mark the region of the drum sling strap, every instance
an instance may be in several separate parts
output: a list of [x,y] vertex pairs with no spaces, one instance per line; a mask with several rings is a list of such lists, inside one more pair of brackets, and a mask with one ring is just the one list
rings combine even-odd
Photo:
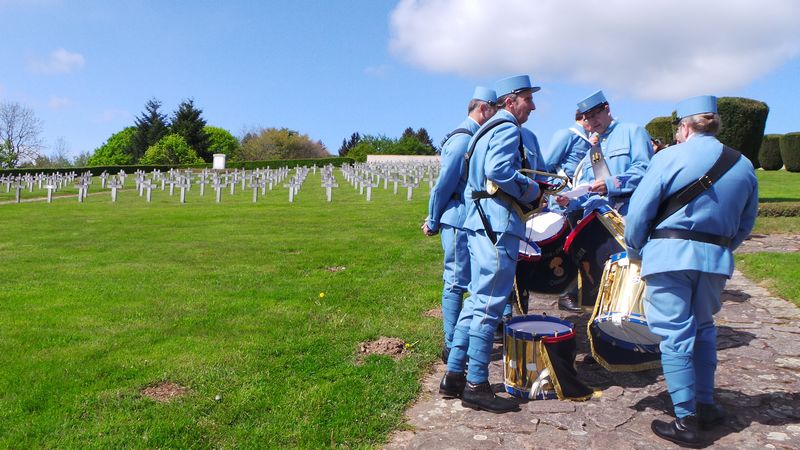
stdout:
[[[472,137],[474,133],[468,129],[464,128],[457,128],[446,135],[441,142],[440,148],[444,148],[445,144],[454,136],[460,134],[464,134]],[[451,198],[455,200],[460,201],[461,197],[460,193],[454,192]]]
[[611,177],[610,172],[603,155],[601,147],[599,144],[594,144],[590,150],[590,160],[595,180],[604,180]]
[[469,137],[473,136],[473,131],[472,133],[469,129],[463,128],[457,128],[446,135],[441,142],[440,147],[444,147],[445,144],[454,136],[458,134],[465,134],[471,136]]
[[[469,163],[477,143],[486,133],[503,123],[513,123],[513,121],[506,119],[498,119],[488,123],[478,131],[477,135],[473,136],[468,150],[465,156],[465,165],[464,176],[468,177]],[[494,245],[497,243],[497,236],[492,228],[484,211],[480,203],[480,199],[494,197],[485,191],[473,191],[472,198],[474,202],[483,226],[487,235]],[[524,167],[527,163],[521,135],[520,133],[519,140],[519,149],[523,162]]]
[[[703,176],[677,191],[660,204],[657,216],[653,223],[652,230],[670,216],[685,206],[695,198],[711,187],[715,183],[740,159],[741,153],[723,144],[721,155],[707,172]],[[708,243],[726,247],[730,245],[731,241],[728,237],[690,230],[662,229],[652,231],[650,239],[684,239]]]

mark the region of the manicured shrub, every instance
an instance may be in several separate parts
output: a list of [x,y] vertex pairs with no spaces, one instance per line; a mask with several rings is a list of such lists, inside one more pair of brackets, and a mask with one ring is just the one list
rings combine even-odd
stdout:
[[783,166],[783,162],[780,151],[780,145],[779,143],[781,135],[777,134],[769,134],[764,136],[758,155],[760,166],[765,170],[780,170]]
[[723,143],[739,151],[750,160],[755,168],[759,168],[758,152],[762,142],[764,130],[769,110],[768,106],[763,102],[746,98],[730,97],[720,97],[718,101],[718,109],[722,122],[722,129],[716,137]]
[[773,203],[760,203],[759,205],[758,216],[765,217],[800,217],[800,202],[775,202]]
[[669,144],[673,143],[674,139],[675,130],[672,124],[673,118],[668,116],[659,117],[653,118],[645,127],[651,138],[660,140],[664,144]]
[[787,171],[794,172],[800,172],[800,132],[795,132],[791,133],[788,133],[780,137],[780,154]]

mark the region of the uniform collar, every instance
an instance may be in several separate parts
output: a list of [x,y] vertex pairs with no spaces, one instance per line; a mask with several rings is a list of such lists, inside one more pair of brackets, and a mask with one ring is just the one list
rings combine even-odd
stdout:
[[611,123],[609,125],[604,131],[602,134],[598,134],[601,141],[606,139],[609,134],[611,133],[616,126],[618,122],[617,123],[616,119],[612,119]]

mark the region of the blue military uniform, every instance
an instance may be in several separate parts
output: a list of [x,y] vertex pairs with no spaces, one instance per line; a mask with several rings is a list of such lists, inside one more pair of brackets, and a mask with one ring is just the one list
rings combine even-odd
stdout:
[[571,180],[577,166],[584,157],[591,146],[589,139],[583,127],[576,122],[572,127],[556,131],[551,140],[550,145],[543,153],[544,169],[545,170],[556,174],[561,168]]
[[[443,327],[445,347],[450,349],[453,333],[462,305],[463,296],[466,292],[470,277],[470,259],[467,243],[467,235],[463,228],[466,212],[464,197],[464,191],[466,184],[465,161],[464,157],[472,135],[479,129],[479,124],[468,116],[448,137],[442,145],[440,174],[436,184],[432,189],[429,201],[427,224],[431,231],[439,231],[444,255],[442,302]],[[491,103],[497,101],[493,90],[478,86],[471,98]]]
[[[674,405],[676,418],[694,416],[698,405],[713,405],[714,374],[716,366],[716,330],[712,315],[720,310],[720,297],[726,281],[733,273],[733,251],[749,234],[756,218],[758,199],[757,181],[750,162],[743,156],[713,185],[682,208],[657,225],[656,230],[688,230],[716,235],[731,241],[727,246],[679,238],[662,239],[650,237],[659,206],[669,195],[705,174],[721,154],[723,145],[712,135],[694,134],[684,143],[669,147],[654,156],[649,168],[633,194],[626,220],[625,238],[630,258],[642,258],[641,273],[646,282],[645,311],[650,329],[663,338],[660,345],[665,379]],[[716,111],[716,97],[704,96],[683,101],[678,107],[679,117]]]
[[[506,200],[497,197],[479,199],[490,231],[485,228],[472,193],[484,191],[486,180],[491,180],[506,194],[525,203],[532,203],[539,195],[539,188],[536,182],[519,172],[523,167],[523,159],[520,150],[520,140],[531,150],[538,151],[538,144],[533,133],[521,131],[519,123],[511,112],[501,109],[493,118],[485,123],[473,138],[474,151],[469,162],[468,179],[465,194],[467,211],[464,227],[467,231],[472,268],[469,288],[470,296],[466,299],[457,323],[448,363],[448,373],[463,373],[469,356],[469,368],[466,381],[475,384],[487,382],[494,333],[513,286],[520,239],[524,237],[525,225]],[[502,79],[496,86],[498,98],[520,87],[534,91],[527,76]],[[506,121],[482,134],[483,128],[489,129],[498,120]],[[493,244],[489,236],[494,231],[498,240]]]
[[[569,209],[573,210],[582,206],[587,214],[603,205],[608,205],[616,209],[621,215],[625,216],[628,210],[628,205],[631,195],[637,187],[648,166],[649,161],[653,154],[650,136],[643,127],[631,123],[620,123],[614,119],[602,134],[598,135],[598,141],[611,176],[606,180],[607,196],[602,196],[595,194],[585,196],[570,202]],[[579,103],[578,107],[581,112],[585,112],[606,101],[602,91],[598,91]],[[591,156],[588,151],[582,162],[584,167],[581,177],[577,180],[578,184],[592,183],[596,179],[590,160]]]

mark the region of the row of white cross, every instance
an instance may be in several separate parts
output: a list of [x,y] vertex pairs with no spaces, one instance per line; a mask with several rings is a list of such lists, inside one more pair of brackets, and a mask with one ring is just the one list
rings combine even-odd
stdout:
[[[127,175],[135,179],[136,192],[150,204],[152,197],[152,191],[159,188],[163,191],[169,190],[169,195],[173,197],[175,188],[180,190],[180,203],[185,203],[187,193],[195,186],[199,187],[199,195],[204,197],[206,185],[214,189],[216,203],[221,202],[222,191],[227,188],[233,196],[238,186],[243,191],[248,188],[252,190],[252,202],[257,202],[259,196],[265,196],[267,189],[271,191],[283,181],[288,180],[282,186],[288,189],[289,202],[293,203],[309,173],[316,173],[318,166],[298,166],[291,170],[287,167],[246,170],[221,171],[205,169],[196,173],[189,169],[171,169],[165,172],[156,169],[149,173],[139,170],[130,175],[121,170],[116,174],[103,173],[98,176],[102,189],[110,189],[112,203],[117,201],[117,192],[124,187]],[[351,165],[345,164],[340,169],[342,175],[362,195],[366,194],[366,200],[371,202],[373,188],[377,188],[382,180],[384,190],[392,183],[396,195],[399,185],[407,189],[407,201],[412,199],[413,189],[418,188],[421,181],[427,181],[431,189],[439,170],[438,165],[427,163],[365,163]],[[83,203],[95,179],[89,171],[82,174],[56,172],[48,174],[29,174],[0,177],[0,185],[6,184],[6,192],[16,188],[16,201],[20,202],[20,193],[24,188],[32,192],[34,185],[47,189],[47,203],[52,201],[53,193],[67,186],[74,186],[78,192],[78,201]],[[332,202],[332,189],[338,187],[334,173],[334,165],[320,167],[322,180],[321,187],[325,188],[327,202]]]

